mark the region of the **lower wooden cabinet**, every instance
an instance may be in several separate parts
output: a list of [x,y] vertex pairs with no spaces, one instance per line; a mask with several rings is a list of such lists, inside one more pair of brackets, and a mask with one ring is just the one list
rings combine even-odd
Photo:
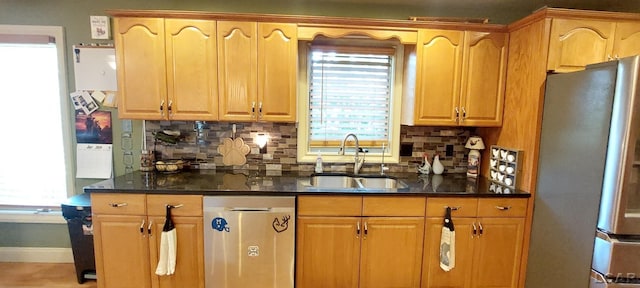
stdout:
[[149,265],[149,242],[146,233],[140,232],[140,228],[146,230],[146,216],[142,215],[126,216],[93,214],[95,258],[96,262],[97,283],[99,288],[110,287],[134,288],[143,287],[151,287],[151,269]]
[[[423,262],[422,288],[446,287],[517,287],[521,257],[527,199],[482,199],[456,198],[434,199],[429,198],[427,202],[427,215],[425,233],[425,250]],[[454,208],[452,220],[455,227],[455,267],[447,272],[439,267],[440,236],[443,224],[444,210],[447,206]]]
[[[92,203],[94,234],[94,248],[96,256],[97,283],[99,288],[137,288],[152,287],[156,288],[185,287],[204,287],[204,256],[202,207],[201,196],[154,195],[105,193],[92,195]],[[164,212],[167,204],[184,206],[172,210],[177,237],[177,257],[175,274],[167,276],[159,276],[155,274],[159,256],[161,233],[165,221]]]
[[296,226],[297,231],[296,272],[296,287],[304,288],[319,287],[358,287],[359,275],[360,257],[361,242],[357,234],[357,224],[359,220],[357,217],[299,217]]
[[[424,197],[402,199],[398,202],[380,197],[337,197],[333,199],[329,196],[300,196],[298,206],[296,268],[296,287],[300,288],[365,287],[369,288],[396,287],[401,288],[420,287],[421,260],[422,254],[424,226]],[[332,203],[340,206],[339,210],[324,209]]]

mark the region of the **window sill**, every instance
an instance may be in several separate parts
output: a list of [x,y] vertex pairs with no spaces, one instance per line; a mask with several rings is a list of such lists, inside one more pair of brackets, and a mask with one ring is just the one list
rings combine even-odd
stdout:
[[63,217],[61,211],[39,212],[32,210],[0,210],[0,222],[11,223],[33,223],[44,224],[66,224],[66,221]]

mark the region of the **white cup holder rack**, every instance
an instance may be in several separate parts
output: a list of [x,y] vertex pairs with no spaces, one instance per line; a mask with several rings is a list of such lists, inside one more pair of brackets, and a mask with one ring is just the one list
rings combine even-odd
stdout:
[[490,182],[492,182],[489,188],[490,192],[501,194],[508,194],[514,192],[517,186],[521,169],[521,163],[522,151],[494,145],[491,145],[489,153],[490,153],[489,165],[490,169],[490,175],[488,175]]

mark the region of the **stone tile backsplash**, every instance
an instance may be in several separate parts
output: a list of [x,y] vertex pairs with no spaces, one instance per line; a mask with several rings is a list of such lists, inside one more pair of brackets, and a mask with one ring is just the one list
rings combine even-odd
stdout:
[[[236,123],[236,137],[240,137],[251,148],[251,152],[247,155],[247,164],[240,166],[226,167],[222,161],[222,155],[217,152],[217,148],[224,138],[232,137],[232,123],[222,122],[178,121],[146,121],[146,135],[150,150],[155,148],[158,158],[169,159],[185,158],[190,159],[205,160],[209,163],[201,168],[264,170],[297,171],[313,171],[315,163],[296,163],[296,149],[297,141],[296,124],[290,123]],[[411,156],[401,156],[399,164],[388,164],[391,172],[416,172],[416,165],[421,164],[423,153],[427,153],[431,160],[436,153],[440,155],[440,159],[445,167],[445,173],[465,173],[468,150],[464,146],[468,137],[475,132],[475,128],[459,127],[431,127],[401,126],[401,143],[405,145],[412,145]],[[162,130],[180,130],[182,139],[176,145],[154,144],[153,133]],[[264,133],[269,135],[266,154],[260,154],[254,139],[257,133]],[[331,164],[328,171],[350,171],[353,164]],[[360,170],[364,173],[379,172],[379,165],[366,165]],[[453,151],[453,156],[445,157],[446,145],[452,145]]]

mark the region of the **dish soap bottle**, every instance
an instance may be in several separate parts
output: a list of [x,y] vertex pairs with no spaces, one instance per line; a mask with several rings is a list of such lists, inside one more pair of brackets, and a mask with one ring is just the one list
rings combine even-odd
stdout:
[[318,153],[318,155],[316,159],[315,173],[322,173],[323,171],[323,162],[322,157],[320,153]]

